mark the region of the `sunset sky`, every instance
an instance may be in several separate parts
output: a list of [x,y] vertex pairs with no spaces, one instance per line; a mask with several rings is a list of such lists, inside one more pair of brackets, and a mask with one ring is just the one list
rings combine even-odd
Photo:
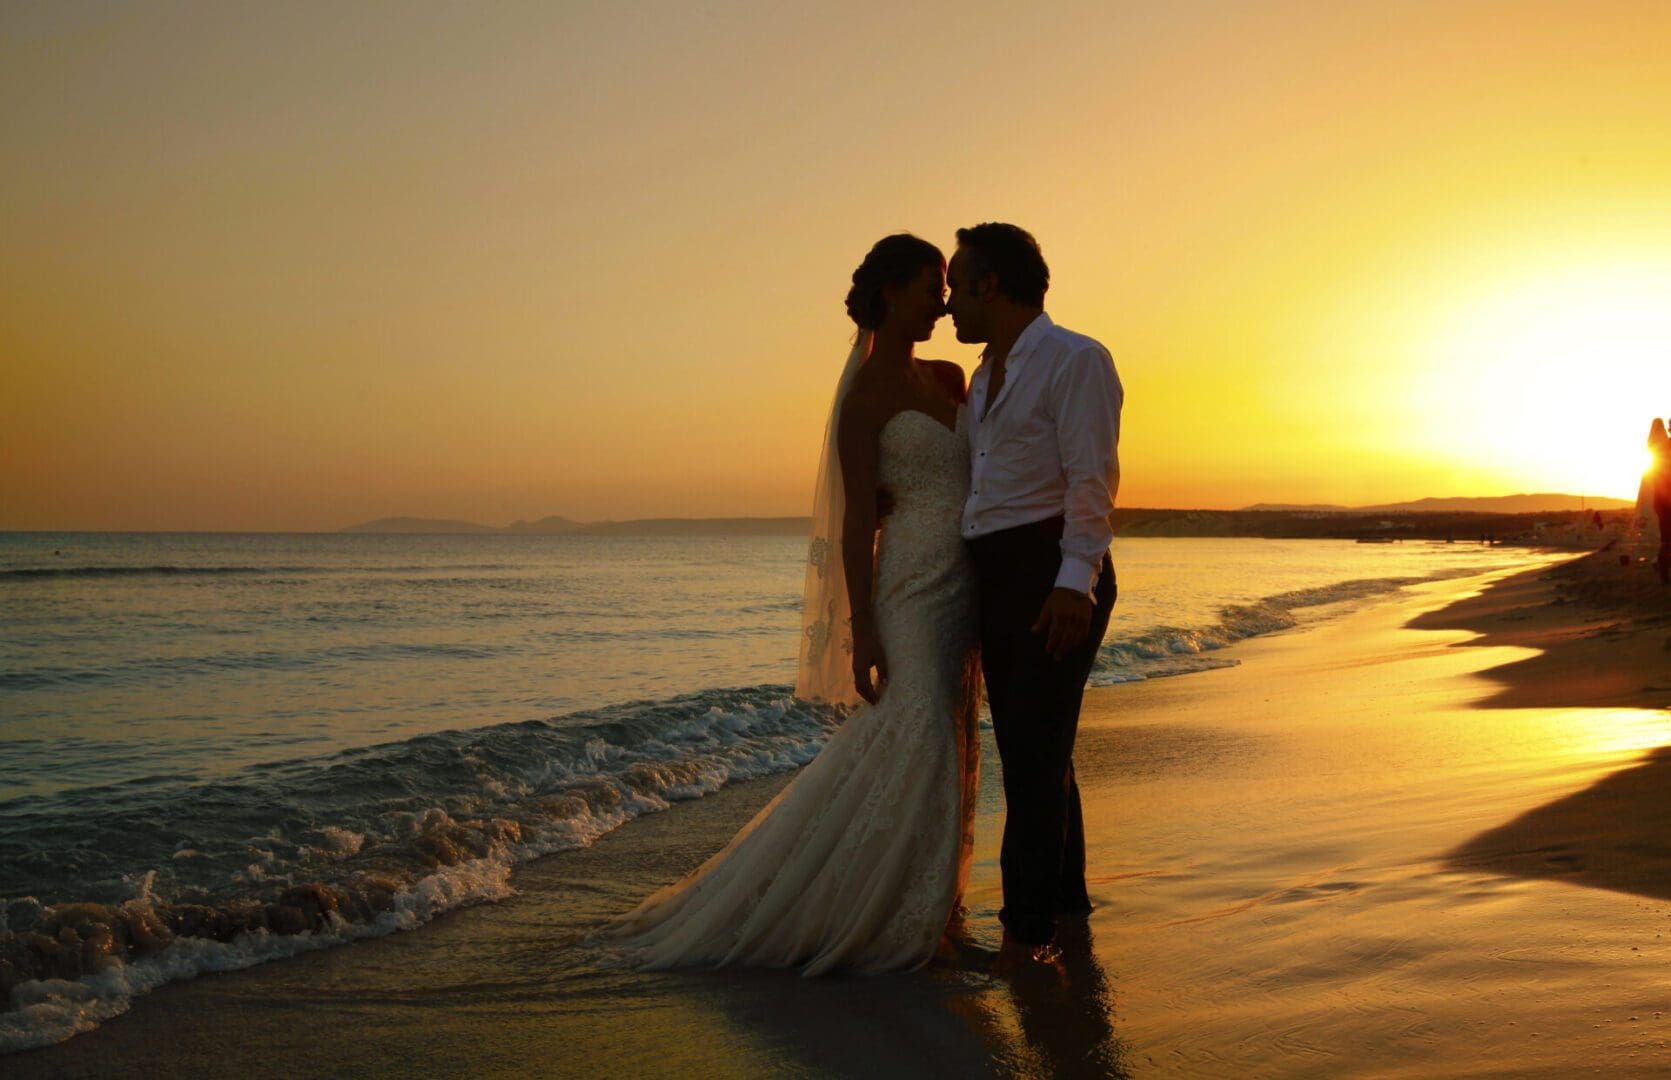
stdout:
[[[1108,344],[1126,387],[1121,504],[1231,508],[1261,501],[1357,503],[1542,490],[1633,497],[1650,417],[1671,414],[1671,4],[1655,2],[1050,4],[533,3],[78,4],[5,2],[0,21],[0,529],[331,529],[390,514],[481,520],[804,514],[831,389],[852,332],[841,305],[851,271],[875,238],[905,229],[950,248],[959,225],[1012,220],[1036,234],[1052,267],[1051,316]],[[921,354],[977,362],[946,322]]]

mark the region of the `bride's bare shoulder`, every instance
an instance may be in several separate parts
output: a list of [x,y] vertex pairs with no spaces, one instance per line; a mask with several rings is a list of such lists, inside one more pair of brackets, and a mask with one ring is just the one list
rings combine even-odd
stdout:
[[963,367],[954,361],[929,359],[922,361],[938,381],[957,402],[962,403],[967,399],[967,379]]

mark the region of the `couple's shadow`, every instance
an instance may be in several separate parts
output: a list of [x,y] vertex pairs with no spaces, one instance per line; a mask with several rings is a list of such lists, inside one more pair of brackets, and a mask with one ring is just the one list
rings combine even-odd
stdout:
[[835,1076],[1034,1077],[1126,1077],[1126,1049],[1114,1032],[1114,996],[1109,980],[1095,954],[1090,926],[1079,920],[1064,925],[1057,935],[1062,956],[1053,964],[1032,962],[1001,975],[993,973],[998,951],[953,927],[935,961],[918,972],[870,977],[834,975],[808,980],[791,971],[732,969],[682,973],[669,984],[689,1004],[720,1011],[733,1025],[787,1057],[785,1073]]

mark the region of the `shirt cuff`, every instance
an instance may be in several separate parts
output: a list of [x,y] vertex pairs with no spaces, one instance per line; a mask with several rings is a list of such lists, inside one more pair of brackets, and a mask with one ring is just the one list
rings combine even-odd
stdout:
[[1073,557],[1063,556],[1055,583],[1056,587],[1072,589],[1089,597],[1093,594],[1100,567]]

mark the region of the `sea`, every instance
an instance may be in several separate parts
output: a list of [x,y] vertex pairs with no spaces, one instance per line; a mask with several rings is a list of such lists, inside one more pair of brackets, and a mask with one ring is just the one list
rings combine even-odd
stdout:
[[[845,713],[793,697],[806,543],[790,536],[436,536],[323,534],[0,533],[0,1053],[47,1045],[93,1028],[157,985],[414,928],[451,909],[508,897],[517,864],[585,845],[612,829],[743,780],[794,770],[813,758]],[[1114,547],[1120,598],[1091,680],[1102,687],[1235,665],[1236,641],[1292,629],[1421,582],[1537,565],[1564,557],[1520,548],[1422,542],[1119,538]]]

